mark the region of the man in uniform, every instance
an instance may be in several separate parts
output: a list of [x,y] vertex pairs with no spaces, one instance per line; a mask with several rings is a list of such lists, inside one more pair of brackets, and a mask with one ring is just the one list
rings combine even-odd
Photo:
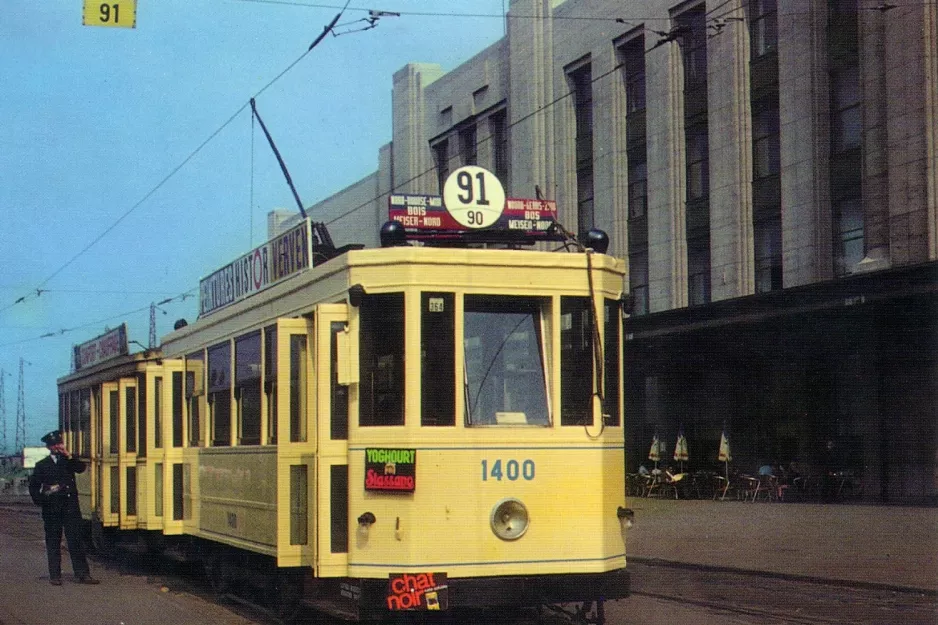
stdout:
[[50,456],[37,462],[29,481],[29,491],[33,501],[42,508],[50,583],[61,587],[61,542],[63,530],[66,538],[74,572],[78,582],[84,584],[99,584],[98,580],[91,577],[82,539],[82,521],[75,478],[75,474],[85,472],[85,462],[71,456],[65,446],[60,432],[55,430],[40,438],[50,452]]

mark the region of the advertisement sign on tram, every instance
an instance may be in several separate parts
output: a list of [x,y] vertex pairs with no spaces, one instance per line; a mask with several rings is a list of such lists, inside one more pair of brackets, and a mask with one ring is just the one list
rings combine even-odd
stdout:
[[108,359],[128,354],[127,324],[121,324],[120,326],[84,343],[73,346],[75,371],[93,366]]
[[311,267],[311,242],[310,221],[306,219],[296,226],[274,238],[200,280],[200,317],[216,311],[264,290]]

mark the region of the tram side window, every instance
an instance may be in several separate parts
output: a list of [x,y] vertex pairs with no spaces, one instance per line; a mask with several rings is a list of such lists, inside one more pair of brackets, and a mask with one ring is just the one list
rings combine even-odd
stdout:
[[230,360],[231,347],[230,343],[226,342],[208,349],[208,399],[211,417],[211,438],[213,446],[229,446],[231,441],[231,412],[230,385],[231,381]]
[[404,424],[404,298],[403,293],[365,295],[360,310],[360,395],[359,418],[360,426],[391,426]]
[[466,420],[468,425],[532,425],[545,426],[550,424],[545,373],[541,313],[544,303],[534,298],[495,296],[466,296],[465,305],[463,346],[465,362],[464,394],[466,403]]
[[125,417],[126,421],[125,436],[126,452],[136,452],[136,431],[137,409],[136,387],[129,387],[125,389]]
[[81,400],[80,391],[76,390],[70,393],[70,399],[69,422],[67,428],[67,433],[69,434],[66,438],[66,443],[71,453],[78,454],[78,436],[80,431],[79,420],[80,422]]
[[147,449],[147,392],[146,375],[141,373],[137,375],[138,403],[138,445],[137,450],[138,456],[145,457]]
[[183,427],[183,405],[184,399],[183,376],[182,372],[172,372],[171,400],[172,420],[172,447],[182,447],[184,438]]
[[620,310],[619,302],[615,300],[605,299],[604,334],[604,404],[603,408],[605,424],[609,426],[620,426],[621,418],[619,408],[620,372],[619,368],[620,352],[620,334],[619,330]]
[[163,448],[162,434],[163,436],[162,423],[162,401],[163,377],[154,377],[154,448]]
[[118,453],[119,441],[118,432],[120,405],[119,392],[113,389],[109,394],[109,452],[113,454]]
[[307,429],[307,408],[308,404],[307,391],[307,370],[308,348],[307,339],[305,335],[290,335],[290,442],[305,442]]
[[90,457],[91,453],[91,388],[83,388],[80,392],[80,407],[76,455],[84,457]]
[[421,426],[455,426],[455,316],[454,307],[455,297],[453,293],[422,293],[421,298]]
[[330,330],[331,352],[331,405],[330,436],[331,440],[346,440],[348,436],[348,405],[349,399],[348,386],[338,384],[338,335],[345,331],[345,322],[332,322]]
[[257,331],[245,336],[240,337],[235,340],[235,397],[237,401],[238,431],[238,443],[244,445],[260,445],[261,401],[261,333]]
[[593,325],[589,299],[584,297],[561,297],[561,425],[592,425],[593,351]]
[[63,425],[67,418],[68,403],[67,402],[67,393],[59,393],[58,420],[58,428],[60,431],[64,431],[64,425]]
[[204,352],[200,350],[186,355],[185,362],[185,394],[188,413],[189,443],[190,447],[197,447],[201,445],[203,440],[201,425],[201,403],[204,392]]
[[267,423],[268,443],[273,445],[277,443],[277,340],[277,326],[271,326],[264,329],[264,390],[267,400]]

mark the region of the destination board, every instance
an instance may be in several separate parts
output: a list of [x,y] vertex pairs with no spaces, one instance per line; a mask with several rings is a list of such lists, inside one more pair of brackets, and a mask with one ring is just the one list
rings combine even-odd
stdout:
[[469,233],[478,236],[483,233],[490,233],[495,239],[500,235],[532,242],[539,240],[554,240],[558,238],[551,228],[557,217],[556,201],[518,198],[507,198],[501,215],[491,226],[481,229],[472,229],[462,226],[448,211],[440,195],[420,195],[392,194],[389,198],[389,219],[402,223],[410,240],[446,240],[459,238]]

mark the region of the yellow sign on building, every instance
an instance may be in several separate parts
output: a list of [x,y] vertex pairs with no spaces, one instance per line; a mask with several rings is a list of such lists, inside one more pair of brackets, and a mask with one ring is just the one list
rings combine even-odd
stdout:
[[113,0],[109,2],[100,0],[84,0],[83,17],[83,25],[92,26],[135,28],[136,22],[136,0]]

